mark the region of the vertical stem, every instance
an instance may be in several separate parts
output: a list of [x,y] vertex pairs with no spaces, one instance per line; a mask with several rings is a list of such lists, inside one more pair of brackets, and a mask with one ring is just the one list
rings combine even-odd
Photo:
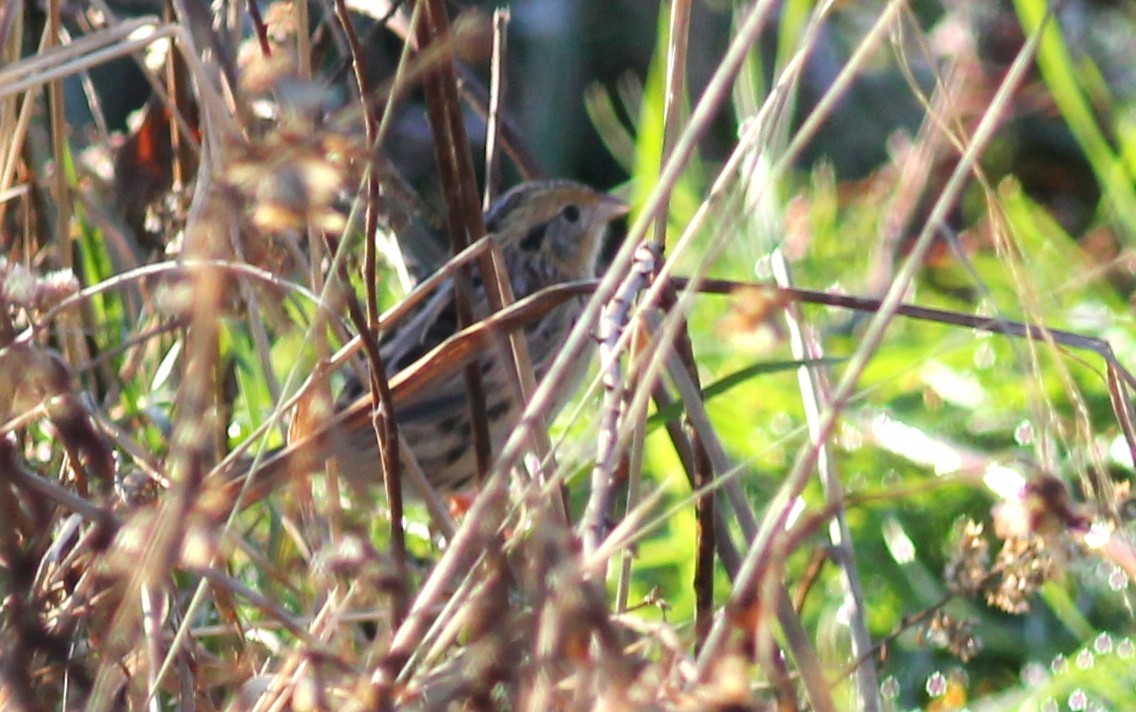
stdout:
[[[391,552],[397,569],[396,580],[403,583],[407,582],[405,536],[402,524],[403,510],[398,434],[392,394],[380,353],[376,331],[379,320],[375,239],[378,228],[378,208],[380,197],[380,178],[377,170],[368,172],[366,187],[364,281],[366,300],[366,316],[359,314],[354,299],[348,299],[351,315],[357,326],[369,362],[370,384],[377,406],[374,415],[374,426],[378,442],[384,483],[390,509]],[[369,145],[377,142],[380,124],[370,100],[371,92],[362,63],[363,51],[349,16],[345,0],[335,0],[335,10],[347,37],[351,52],[351,60],[359,90]],[[407,591],[401,585],[394,596],[393,622],[396,627],[405,618],[408,608]]]
[[[713,614],[713,573],[715,544],[714,511],[714,495],[708,488],[714,476],[709,455],[696,430],[686,417],[683,430],[691,445],[692,463],[692,487],[695,492],[705,492],[695,497],[695,509],[697,525],[695,570],[693,584],[696,602],[695,632],[697,651],[709,632]],[[681,131],[680,116],[685,94],[685,73],[688,45],[691,4],[690,0],[674,0],[671,7],[664,113],[664,136],[661,165],[666,165]],[[698,385],[697,369],[684,318],[676,335],[674,346],[694,383]],[[655,214],[654,239],[662,248],[665,244],[667,210],[660,210]],[[683,319],[679,313],[674,312],[674,318]]]
[[483,211],[487,211],[492,204],[500,181],[498,161],[501,123],[501,107],[506,89],[505,60],[507,45],[507,30],[511,15],[508,8],[498,8],[493,15],[493,51],[490,71],[491,75],[489,98],[486,117],[485,178],[484,198],[482,204]]
[[[482,236],[485,231],[467,137],[462,119],[451,52],[447,44],[450,40],[448,18],[442,0],[418,0],[425,10],[415,30],[420,53],[437,47],[444,55],[424,78],[428,120],[434,137],[435,156],[447,205],[447,222],[452,254],[456,255]],[[491,446],[485,415],[485,395],[479,366],[476,360],[464,369],[469,399],[470,418],[479,478],[484,479],[491,463]],[[459,330],[473,324],[473,292],[470,268],[463,264],[454,275],[454,291]],[[495,284],[492,272],[485,270],[483,261],[483,282],[490,293],[489,284]]]

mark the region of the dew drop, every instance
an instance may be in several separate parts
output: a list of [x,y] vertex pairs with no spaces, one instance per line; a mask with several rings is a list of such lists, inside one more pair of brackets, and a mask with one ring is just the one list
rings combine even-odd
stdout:
[[1131,658],[1136,651],[1136,647],[1130,638],[1124,638],[1117,644],[1116,649],[1117,654],[1120,658],[1125,659]]
[[1113,642],[1110,635],[1102,631],[1093,642],[1093,648],[1097,653],[1102,655],[1111,653],[1113,649]]
[[1095,657],[1091,650],[1085,649],[1078,653],[1075,659],[1075,663],[1078,669],[1083,670],[1091,669],[1095,664]]
[[988,369],[994,366],[997,361],[997,355],[995,349],[987,342],[979,345],[979,347],[974,351],[973,362],[976,368],[981,369]]
[[1023,667],[1021,675],[1023,684],[1029,687],[1037,686],[1043,684],[1049,674],[1043,664],[1032,662],[1027,664]]
[[889,470],[880,477],[880,485],[886,489],[897,487],[902,484],[902,478],[898,472],[894,470]]
[[794,424],[792,417],[783,412],[778,412],[769,420],[769,428],[771,433],[778,437],[782,437],[786,436],[792,431]]
[[1064,674],[1068,669],[1068,660],[1062,655],[1057,655],[1053,660],[1050,667],[1052,672],[1056,675]]
[[900,692],[900,685],[895,677],[889,675],[881,682],[880,691],[883,698],[894,699],[898,697]]
[[1031,445],[1034,441],[1034,429],[1030,420],[1024,420],[1017,425],[1014,431],[1014,438],[1018,445]]
[[926,684],[926,691],[929,696],[934,697],[938,697],[942,695],[947,691],[948,683],[946,676],[937,671],[928,677]]
[[1125,571],[1120,566],[1114,566],[1108,577],[1108,584],[1112,590],[1118,592],[1123,590],[1128,587],[1129,579]]
[[773,278],[773,269],[771,261],[769,257],[762,257],[755,265],[754,272],[756,277],[760,280],[768,280]]

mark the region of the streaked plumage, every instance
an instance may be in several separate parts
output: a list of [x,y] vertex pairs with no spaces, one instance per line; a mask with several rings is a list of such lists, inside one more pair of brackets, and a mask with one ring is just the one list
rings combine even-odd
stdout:
[[[549,286],[593,277],[596,273],[603,234],[608,223],[626,212],[623,202],[577,183],[562,180],[524,183],[501,197],[486,215],[487,234],[500,246],[515,299],[520,300]],[[395,398],[396,419],[400,430],[431,485],[444,494],[466,489],[477,477],[465,378],[458,367],[407,396]],[[380,482],[379,455],[370,416],[369,393],[357,382],[346,386],[339,399],[337,415],[279,453],[267,457],[263,469],[269,478],[303,461],[305,469],[333,457],[345,475],[355,481]],[[457,323],[453,281],[447,281],[383,343],[381,354],[389,376],[404,370],[456,333]],[[498,349],[490,345],[479,352],[491,444],[496,454],[518,421],[521,412]],[[560,304],[524,329],[536,381],[542,379],[582,310],[585,298],[577,295]],[[582,357],[574,371],[558,387],[557,410],[569,398],[588,365]],[[474,269],[474,320],[486,319],[490,311],[481,281]]]

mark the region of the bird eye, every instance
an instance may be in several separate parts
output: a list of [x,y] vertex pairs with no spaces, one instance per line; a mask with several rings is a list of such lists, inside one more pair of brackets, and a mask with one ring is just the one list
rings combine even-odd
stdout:
[[574,223],[578,221],[580,217],[580,209],[575,205],[568,205],[561,210],[561,214],[564,219],[570,223]]

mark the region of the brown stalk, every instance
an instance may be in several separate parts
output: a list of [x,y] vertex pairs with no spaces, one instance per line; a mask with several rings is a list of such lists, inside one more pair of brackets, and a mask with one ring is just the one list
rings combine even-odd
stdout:
[[[819,441],[817,472],[827,501],[834,511],[829,536],[832,557],[841,573],[841,581],[851,609],[848,623],[850,643],[854,655],[872,648],[871,636],[867,628],[865,600],[844,507],[844,486],[840,479],[837,464],[828,442]],[[810,432],[814,434],[824,408],[831,398],[831,382],[823,365],[797,369],[798,384]],[[798,304],[789,302],[784,309],[793,356],[798,360],[822,363],[826,352]],[[864,666],[856,671],[857,706],[874,712],[880,709],[879,679],[874,666]],[[778,250],[772,258],[774,276],[779,284],[790,284],[789,267],[783,253]]]
[[[190,183],[200,155],[201,149],[197,133],[199,123],[198,108],[192,92],[193,82],[188,65],[180,52],[172,52],[167,67],[167,78],[170,88],[167,100],[164,93],[157,93],[158,99],[165,100],[170,116],[170,138],[174,159],[172,163],[172,188],[181,194],[181,189]],[[138,62],[149,80],[150,74],[144,62]],[[151,80],[151,84],[163,88],[160,82]]]
[[[175,427],[169,462],[173,491],[162,503],[138,567],[130,578],[122,599],[130,603],[119,606],[108,627],[108,660],[133,646],[145,629],[138,628],[144,622],[141,609],[133,604],[148,589],[165,586],[175,565],[183,531],[180,523],[187,521],[199,501],[206,463],[211,456],[207,443],[197,434],[209,431],[211,407],[210,398],[217,357],[218,322],[215,315],[222,311],[221,300],[224,293],[223,271],[213,266],[191,270],[195,300],[186,339],[183,385],[178,410],[180,417]],[[228,231],[230,225],[217,204],[206,206],[206,216],[192,226],[187,246],[190,253],[199,257],[207,257],[218,249],[217,231]],[[112,666],[104,665],[99,669],[90,699],[91,710],[107,709],[114,698],[115,676]]]
[[[458,95],[456,75],[449,38],[449,28],[444,6],[439,0],[421,0],[426,22],[420,22],[416,29],[419,48],[424,51],[438,46],[442,51],[439,62],[424,81],[429,122],[435,137],[435,152],[448,209],[447,220],[453,254],[457,254],[485,233],[477,192],[475,178]],[[484,392],[478,363],[470,362],[465,369],[474,445],[477,456],[479,476],[483,481],[488,472],[492,456],[485,415]],[[492,254],[485,254],[478,260],[490,311],[499,311],[511,302],[510,283]],[[462,267],[453,275],[459,328],[472,324],[472,288],[467,268]],[[519,362],[527,361],[525,343],[519,334],[512,338],[512,350],[500,344],[499,351],[509,362],[509,373],[520,373]],[[521,375],[519,383],[531,382],[531,377]]]
[[[362,340],[369,364],[370,388],[377,402],[373,415],[373,426],[378,443],[385,490],[390,508],[391,553],[398,572],[395,580],[407,582],[406,552],[403,525],[403,502],[399,436],[392,394],[376,336],[379,318],[377,287],[376,245],[381,188],[379,171],[370,170],[366,179],[365,244],[363,275],[366,299],[366,315],[360,313],[352,294],[347,299],[351,317]],[[362,63],[364,55],[344,0],[335,0],[336,15],[348,39],[351,65],[354,71],[364,114],[368,145],[378,146],[380,123],[368,98],[371,93]],[[394,620],[396,625],[405,617],[407,608],[407,589],[401,586],[394,598]]]
[[[688,472],[694,492],[707,491],[695,499],[697,530],[695,575],[693,583],[696,602],[695,627],[697,652],[708,633],[713,616],[713,571],[715,544],[715,517],[714,494],[708,491],[714,475],[709,456],[698,434],[687,419],[683,429],[690,443],[693,469]],[[666,165],[681,132],[680,114],[684,100],[691,5],[690,0],[676,0],[671,9],[666,83],[667,87],[664,111],[664,139],[661,165]],[[701,391],[697,368],[685,321],[683,318],[678,326],[673,346],[699,392]],[[662,197],[662,208],[655,213],[654,240],[660,247],[660,260],[665,243],[669,198],[669,190]],[[664,292],[664,309],[675,300],[674,291]]]
[[253,32],[263,55],[267,57],[271,55],[271,50],[268,35],[268,31],[255,0],[248,0],[245,5],[245,8],[248,13],[253,28]]
[[[89,710],[111,709],[121,682],[116,653],[135,647],[139,633],[139,623],[145,623],[135,603],[146,590],[167,586],[181,540],[182,524],[197,503],[206,463],[212,456],[201,443],[200,432],[208,432],[210,421],[210,375],[216,372],[218,329],[217,314],[222,312],[226,270],[210,263],[234,241],[236,227],[229,212],[223,209],[212,177],[221,173],[218,152],[208,153],[209,164],[199,166],[195,193],[189,212],[184,255],[198,265],[187,270],[194,297],[185,341],[183,382],[169,463],[175,490],[162,503],[144,548],[139,555],[140,563],[122,589],[123,603],[107,618],[106,655],[97,668],[91,694],[87,696]],[[219,133],[230,124],[210,81],[198,74],[202,109],[215,120],[201,123],[208,141],[217,142]],[[179,627],[169,653],[150,679],[147,695],[155,695],[186,639],[187,625]],[[177,32],[177,46],[194,72],[205,72],[189,32]],[[180,15],[187,11],[185,3],[175,0]],[[198,602],[205,588],[199,587]]]
[[[451,51],[448,46],[449,24],[444,4],[438,0],[418,0],[424,10],[415,31],[419,49],[424,50],[436,45],[443,48],[442,58],[424,77],[428,121],[434,136],[435,156],[447,205],[447,222],[452,254],[457,254],[483,235],[485,230],[479,205],[471,157],[462,117]],[[490,466],[491,448],[485,414],[484,388],[479,369],[475,363],[465,367],[474,448],[476,453],[479,478],[483,480]],[[466,266],[454,275],[455,302],[459,328],[465,328],[473,323],[473,291],[471,273]],[[488,284],[497,282],[491,267],[483,272],[483,281],[489,293]],[[491,298],[490,303],[495,309],[501,306]]]
[[[1042,342],[1052,339],[1055,344],[1095,353],[1117,367],[1122,380],[1131,388],[1136,389],[1136,378],[1118,362],[1108,341],[1046,326],[987,316],[981,316],[899,302],[894,308],[894,315]],[[728,294],[751,286],[766,291],[775,299],[833,307],[868,313],[876,313],[885,306],[883,299],[819,291],[793,287],[779,287],[772,285],[716,279],[705,279],[700,281],[699,292],[715,294]],[[674,278],[675,287],[683,289],[688,282],[683,278]]]
[[493,45],[488,112],[486,119],[485,172],[485,186],[482,207],[483,211],[488,211],[494,201],[500,182],[500,173],[498,157],[498,145],[501,139],[501,110],[506,87],[506,80],[504,68],[507,45],[507,30],[511,15],[507,8],[497,8],[493,14]]
[[[7,468],[4,473],[12,486],[36,495],[69,511],[77,513],[85,519],[97,525],[102,531],[104,537],[109,538],[118,529],[119,523],[114,515],[107,509],[94,505],[86,498],[74,493],[69,489],[52,480],[47,479],[30,472],[13,460],[13,463],[1,463]],[[22,517],[14,515],[5,521],[17,522]],[[8,492],[9,487],[0,487],[0,490]]]
[[372,687],[381,695],[388,694],[396,681],[404,679],[412,673],[410,663],[413,651],[417,649],[427,631],[436,619],[435,609],[454,579],[472,562],[489,555],[499,547],[497,522],[501,521],[507,507],[507,493],[500,478],[491,478],[475,501],[446,551],[430,573],[415,599],[409,616],[395,632],[388,653],[371,678]]
[[[505,57],[507,48],[507,30],[511,15],[508,10],[499,8],[493,13],[493,37],[494,43],[491,64],[491,86],[486,121],[485,187],[482,208],[487,212],[493,203],[499,178],[498,144],[502,141],[502,129],[506,122],[501,110],[506,89]],[[520,332],[511,332],[507,344],[503,339],[499,346],[499,357],[511,366],[508,370],[516,396],[525,405],[535,387],[533,370],[526,340]],[[499,310],[513,303],[515,299],[509,279],[499,279],[508,273],[502,254],[496,244],[491,242],[488,256],[492,262],[495,287],[500,291],[500,304],[492,308]],[[546,428],[539,428],[531,442],[535,454],[540,462],[546,462],[551,449]],[[564,512],[567,513],[567,492],[562,489],[561,496]]]
[[[71,224],[73,212],[73,197],[67,171],[62,168],[67,165],[66,152],[68,144],[62,78],[57,78],[46,85],[47,93],[52,154],[55,167],[52,177],[50,196],[55,208],[55,214],[50,216],[48,224],[54,229],[52,239],[60,248],[62,267],[69,270],[73,269],[73,258]],[[81,336],[84,330],[81,318],[60,333],[62,353],[70,363],[78,363],[92,359],[88,343]],[[44,47],[49,52],[62,41],[61,0],[50,0],[48,7],[47,25],[44,30]]]
[[[817,658],[797,613],[793,609],[783,585],[773,586],[754,608],[756,613],[745,618],[753,625],[752,637],[756,655],[777,688],[784,703],[796,708],[795,693],[790,683],[785,661],[786,657],[778,642],[769,633],[774,613],[786,640],[786,648],[792,655],[815,705],[820,709],[833,709],[827,694],[826,682],[819,674],[821,668],[816,662]],[[676,349],[666,352],[665,359],[667,371],[675,385],[684,408],[683,430],[678,432],[689,443],[691,432],[702,443],[708,469],[724,476],[720,479],[712,478],[702,490],[694,489],[694,497],[713,496],[718,486],[723,487],[745,541],[751,541],[757,530],[757,525],[736,477],[724,477],[730,470],[729,462],[707,415],[701,394],[701,388],[690,375],[688,367]],[[724,517],[716,506],[712,522],[717,548],[732,581],[740,568],[740,558],[735,549]],[[665,329],[655,324],[656,340],[664,338]],[[776,607],[768,607],[768,601],[776,601]],[[674,339],[673,327],[669,338]],[[675,430],[679,428],[678,423],[673,423]],[[687,469],[688,478],[692,469]]]

